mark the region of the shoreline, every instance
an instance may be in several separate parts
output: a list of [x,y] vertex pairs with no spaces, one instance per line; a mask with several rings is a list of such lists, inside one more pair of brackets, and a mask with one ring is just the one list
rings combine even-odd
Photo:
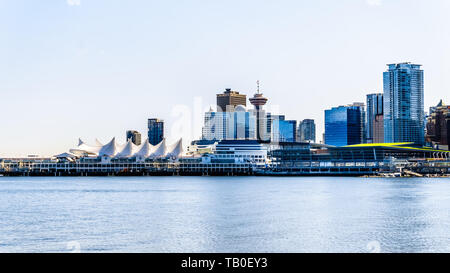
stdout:
[[72,173],[71,174],[65,173],[22,173],[12,172],[10,173],[0,173],[0,179],[3,177],[153,177],[226,177],[298,177],[337,177],[382,178],[450,178],[450,174],[420,174],[416,175],[392,173],[374,174],[335,174],[311,173],[307,174],[285,173],[254,173],[250,174],[236,173],[220,173],[198,174],[162,173]]

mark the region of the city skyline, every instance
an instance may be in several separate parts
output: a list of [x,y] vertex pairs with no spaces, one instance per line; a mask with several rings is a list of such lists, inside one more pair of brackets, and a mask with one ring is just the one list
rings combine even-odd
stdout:
[[[0,18],[5,35],[1,44],[0,85],[3,105],[0,110],[2,131],[0,138],[0,157],[23,156],[29,154],[52,155],[72,147],[79,137],[90,140],[97,136],[105,143],[113,136],[121,137],[126,130],[132,129],[146,133],[146,122],[149,117],[160,117],[167,122],[167,136],[173,139],[181,137],[170,132],[179,117],[174,115],[174,108],[181,104],[194,109],[196,95],[202,99],[204,108],[215,105],[215,94],[228,87],[250,96],[256,92],[255,80],[262,80],[262,91],[270,100],[268,106],[279,106],[279,112],[296,121],[310,118],[316,120],[318,141],[323,131],[323,110],[354,101],[364,101],[367,94],[383,92],[382,74],[387,63],[410,61],[422,64],[425,71],[425,110],[442,100],[448,102],[447,94],[450,86],[446,78],[450,73],[448,48],[450,40],[443,30],[450,25],[445,16],[450,9],[447,1],[435,1],[433,6],[423,1],[399,1],[383,1],[381,5],[368,5],[366,1],[322,2],[327,4],[328,10],[320,10],[317,3],[285,1],[286,5],[272,12],[272,4],[258,1],[257,12],[253,11],[255,2],[201,5],[195,1],[190,5],[182,4],[174,10],[186,12],[177,22],[163,20],[145,33],[142,28],[148,26],[144,13],[152,11],[148,20],[154,23],[157,19],[174,11],[159,3],[140,3],[141,13],[136,6],[125,6],[126,13],[137,12],[136,18],[129,18],[121,24],[114,21],[121,7],[113,3],[80,1],[80,5],[70,6],[64,1],[48,3],[31,3],[24,1],[0,1]],[[422,19],[409,23],[417,32],[414,43],[405,48],[402,43],[394,44],[388,40],[407,41],[413,32],[379,20],[380,16],[395,16],[402,20],[414,16]],[[249,25],[236,32],[236,26],[248,21],[248,15],[259,24]],[[215,16],[219,18],[206,27],[202,21]],[[202,15],[198,21],[193,19],[198,13],[186,14],[200,8]],[[200,114],[192,113],[190,118],[202,121],[203,109]],[[45,15],[50,17],[46,25],[38,19]],[[362,19],[367,29],[355,25]],[[355,69],[360,71],[357,77],[349,76]],[[137,40],[136,45],[127,44],[126,40]],[[159,38],[160,43],[144,49]],[[126,26],[134,26],[129,33],[125,33]],[[185,29],[181,24],[182,19],[188,22]],[[186,32],[178,38],[179,28]],[[104,21],[95,21],[101,13]],[[199,138],[202,129],[194,131]],[[48,25],[57,20],[58,26]],[[331,27],[333,32],[322,33]],[[200,64],[192,67],[194,60]],[[433,10],[433,17],[426,14]],[[311,25],[309,31],[304,25]]]

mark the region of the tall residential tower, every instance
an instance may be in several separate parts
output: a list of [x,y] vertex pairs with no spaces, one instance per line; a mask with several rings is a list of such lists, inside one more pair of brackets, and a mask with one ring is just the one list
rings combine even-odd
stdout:
[[384,85],[384,140],[386,143],[403,142],[414,142],[418,144],[424,144],[424,73],[421,69],[421,65],[409,63],[389,64],[388,69],[383,75]]
[[315,143],[316,141],[316,127],[315,123],[313,119],[306,119],[302,121],[301,121],[298,128],[297,139],[300,142],[311,142]]
[[383,94],[379,93],[374,93],[376,94],[371,94],[367,95],[367,109],[366,132],[366,137],[367,143],[384,143],[384,132],[383,109]]

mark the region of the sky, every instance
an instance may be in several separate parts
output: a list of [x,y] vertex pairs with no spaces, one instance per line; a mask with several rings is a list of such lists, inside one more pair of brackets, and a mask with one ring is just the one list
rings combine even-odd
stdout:
[[166,120],[166,136],[170,142],[182,137],[186,142],[201,136],[202,113],[215,103],[215,95],[229,88],[251,96],[256,92],[256,80],[261,81],[261,90],[268,99],[268,110],[286,115],[287,119],[300,120],[311,118],[316,120],[318,140],[322,138],[325,109],[354,102],[365,102],[367,93],[382,92],[382,76],[387,64],[407,61],[422,64],[425,72],[425,110],[442,99],[450,104],[450,19],[450,0],[245,0],[161,0],[120,0],[0,0],[0,157],[15,157],[33,154],[47,156],[62,153],[77,145],[79,136],[90,143],[97,137],[104,143],[116,136],[119,142],[125,142],[125,130],[134,129],[146,134],[147,119],[155,117]]

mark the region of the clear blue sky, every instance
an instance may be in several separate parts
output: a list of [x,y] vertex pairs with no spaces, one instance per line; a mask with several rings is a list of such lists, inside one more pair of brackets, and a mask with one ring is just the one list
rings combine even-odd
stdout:
[[[317,123],[319,140],[323,131],[323,110],[330,107],[365,100],[366,93],[382,91],[382,74],[387,63],[409,61],[422,64],[425,71],[425,108],[437,103],[442,98],[450,104],[450,0],[294,0],[290,1],[234,0],[121,1],[117,0],[0,0],[0,157],[34,154],[50,155],[66,151],[77,144],[78,136],[90,141],[97,137],[104,142],[116,135],[123,142],[125,130],[134,128],[146,134],[146,118],[159,117],[167,121],[168,138],[172,140],[179,137],[173,128],[180,119],[176,114],[177,105],[194,108],[194,96],[203,108],[215,103],[215,94],[228,87],[250,95],[254,93],[256,80],[260,80],[264,94],[270,99],[269,105],[275,105],[290,119],[315,118]],[[183,117],[196,125],[201,119],[201,111],[194,110],[193,117]],[[195,135],[201,135],[197,125]]]

